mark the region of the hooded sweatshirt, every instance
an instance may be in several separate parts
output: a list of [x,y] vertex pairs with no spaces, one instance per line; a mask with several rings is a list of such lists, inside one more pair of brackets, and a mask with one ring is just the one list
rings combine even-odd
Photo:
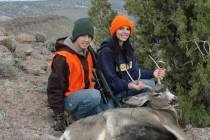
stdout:
[[[71,83],[69,82],[71,78],[70,79],[71,74],[73,71],[70,71],[68,63],[65,56],[59,54],[59,52],[64,51],[74,55],[73,56],[78,58],[80,62],[78,65],[82,65],[83,71],[85,72],[81,72],[84,78],[85,82],[85,84],[84,88],[90,88],[92,84],[92,81],[88,81],[88,77],[92,75],[88,75],[90,70],[89,68],[93,65],[87,62],[87,58],[90,52],[86,50],[84,53],[80,52],[78,52],[74,49],[73,44],[70,38],[61,38],[56,41],[55,49],[56,47],[56,54],[53,58],[51,68],[51,73],[48,79],[47,93],[48,97],[48,101],[50,106],[53,110],[55,114],[58,113],[63,113],[64,111],[64,97],[69,95],[73,92],[69,91],[69,85],[72,84],[77,84],[75,83]],[[72,86],[72,89],[76,91],[78,89],[75,89],[76,86]],[[75,73],[81,73],[79,72],[78,72],[74,70],[74,74]],[[84,84],[77,83],[80,85],[84,85]],[[78,87],[77,85],[79,91],[80,90],[80,86]],[[79,80],[75,81],[78,82],[78,81]]]
[[[115,53],[113,47],[115,47],[114,45],[114,41],[112,37],[109,37],[102,43],[99,52],[98,50],[98,55],[97,64],[98,66],[104,74],[105,77],[107,81],[111,87],[114,91],[115,92],[121,92],[127,90],[128,90],[128,84],[131,80],[131,79],[128,74],[129,73],[131,77],[136,81],[140,75],[140,78],[141,79],[149,79],[153,78],[153,70],[145,70],[139,68],[138,64],[137,65],[137,60],[134,54],[133,48],[130,49],[133,51],[130,51],[129,56],[130,59],[128,64],[126,64],[125,53],[125,49],[123,48],[122,47],[118,56],[115,56]],[[140,69],[140,74],[139,76],[139,69]]]

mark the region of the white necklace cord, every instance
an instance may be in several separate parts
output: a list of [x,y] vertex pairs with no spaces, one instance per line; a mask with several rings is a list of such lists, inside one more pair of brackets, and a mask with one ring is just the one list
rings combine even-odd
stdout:
[[140,81],[141,73],[141,72],[139,67],[139,72],[138,81]]
[[132,82],[136,82],[135,81],[131,76],[129,72],[128,72],[126,68],[126,73],[127,73],[129,77]]
[[[126,73],[127,73],[131,81],[135,83],[136,82],[132,77],[126,68]],[[140,67],[139,69],[139,73],[137,81],[140,81],[141,74]]]

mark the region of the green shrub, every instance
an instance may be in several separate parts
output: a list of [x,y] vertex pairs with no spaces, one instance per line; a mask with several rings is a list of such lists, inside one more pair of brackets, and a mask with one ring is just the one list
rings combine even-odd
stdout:
[[46,36],[42,33],[37,33],[36,32],[35,37],[36,42],[42,42],[42,43],[46,42]]

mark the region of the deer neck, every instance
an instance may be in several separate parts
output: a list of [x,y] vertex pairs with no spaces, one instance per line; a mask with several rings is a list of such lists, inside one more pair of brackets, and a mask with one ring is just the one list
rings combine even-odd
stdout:
[[156,106],[153,104],[151,104],[151,108],[157,110],[165,111],[169,113],[173,116],[176,121],[176,122],[178,126],[178,118],[176,109],[172,106],[171,105],[165,106],[159,107],[161,106]]

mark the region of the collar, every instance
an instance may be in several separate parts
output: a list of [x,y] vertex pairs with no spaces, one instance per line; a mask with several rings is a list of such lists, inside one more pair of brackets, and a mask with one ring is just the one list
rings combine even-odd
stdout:
[[85,49],[84,53],[83,51],[79,51],[79,52],[75,49],[74,45],[71,39],[71,37],[67,37],[64,41],[64,45],[65,45],[70,48],[79,55],[84,56],[86,56],[87,52],[87,49]]

